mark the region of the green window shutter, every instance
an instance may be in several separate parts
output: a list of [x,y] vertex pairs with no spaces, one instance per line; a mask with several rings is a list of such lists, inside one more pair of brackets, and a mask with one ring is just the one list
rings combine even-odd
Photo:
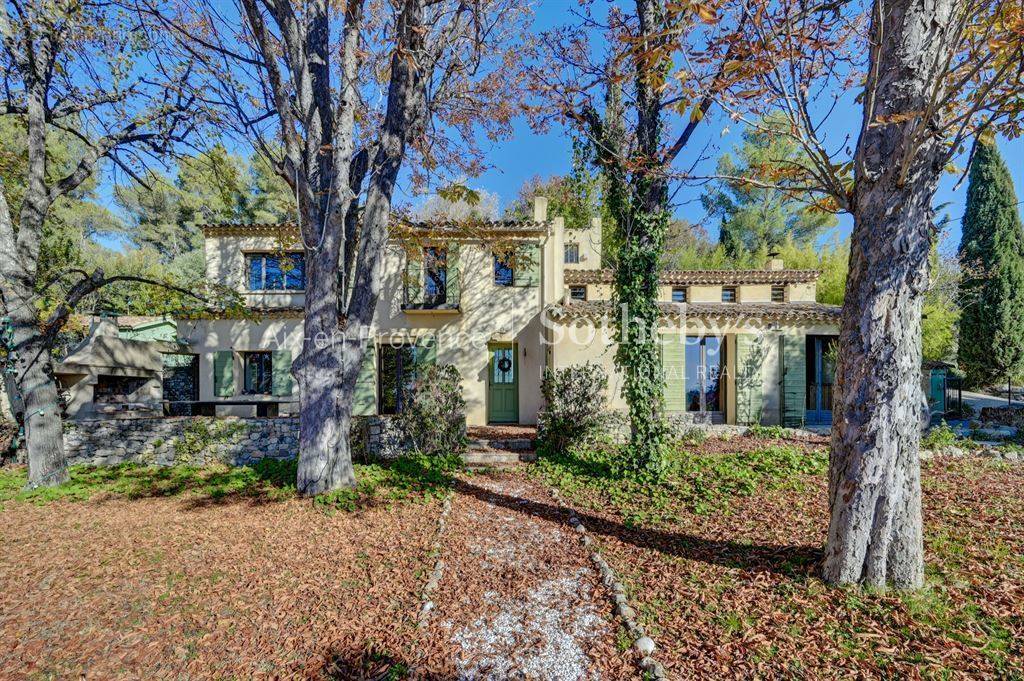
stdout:
[[234,365],[234,351],[227,350],[214,352],[213,370],[214,386],[214,394],[218,397],[229,397],[234,396],[235,392],[234,377],[233,373]]
[[790,427],[800,427],[805,423],[806,400],[806,338],[801,335],[785,335],[783,339],[783,388],[782,392],[783,414],[783,425]]
[[292,360],[291,351],[287,350],[272,351],[272,394],[276,396],[291,396],[293,382],[291,371]]
[[663,334],[660,338],[661,358],[662,368],[665,378],[664,393],[665,411],[670,412],[681,412],[685,410],[685,336],[674,334]]
[[418,255],[407,252],[407,260],[405,277],[406,303],[414,305],[419,305],[423,303],[423,271],[422,250],[420,250]]
[[514,286],[534,287],[540,285],[540,269],[541,261],[539,244],[526,244],[518,247],[517,249],[514,267]]
[[457,307],[460,303],[460,293],[461,295],[459,272],[459,244],[448,244],[446,255],[446,305],[453,307]]
[[766,350],[765,340],[763,336],[751,334],[737,334],[736,339],[736,423],[742,425],[749,425],[760,422],[763,411],[763,390],[762,371]]
[[353,397],[352,414],[358,416],[376,415],[377,409],[376,351],[375,343],[371,340],[367,344],[359,374],[356,383]]
[[437,345],[436,338],[432,337],[425,337],[417,339],[415,347],[415,359],[416,371],[419,372],[430,366],[436,365],[437,361]]

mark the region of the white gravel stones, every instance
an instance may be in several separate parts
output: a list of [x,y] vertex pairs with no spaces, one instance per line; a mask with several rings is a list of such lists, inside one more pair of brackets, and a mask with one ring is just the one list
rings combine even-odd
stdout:
[[500,602],[498,615],[488,618],[480,618],[455,633],[452,640],[462,648],[464,662],[459,665],[459,679],[472,680],[484,679],[497,681],[516,677],[516,671],[524,678],[572,681],[599,678],[589,670],[590,663],[582,644],[585,640],[598,636],[605,624],[591,600],[591,594],[583,579],[585,569],[571,575],[544,581],[528,592],[525,599]]
[[[570,513],[568,522],[581,537],[581,541],[590,552],[591,559],[601,576],[603,584],[611,591],[612,599],[615,604],[615,612],[630,636],[635,640],[633,646],[643,657],[639,665],[655,679],[666,678],[663,666],[651,657],[656,648],[654,641],[648,637],[641,626],[636,621],[637,612],[628,604],[625,587],[617,578],[612,568],[592,545],[592,540],[584,525],[571,509],[567,509]],[[560,505],[565,506],[557,490],[552,488],[550,492],[552,496]]]
[[443,576],[445,565],[445,561],[440,557],[443,535],[447,528],[447,524],[451,509],[451,495],[444,500],[438,523],[438,529],[431,547],[431,553],[436,556],[435,565],[423,589],[421,596],[422,604],[418,619],[417,626],[421,628],[425,626],[430,614],[435,606],[431,599],[438,587]]
[[[561,568],[521,594],[513,596],[492,591],[485,594],[484,600],[490,607],[486,614],[463,626],[451,622],[451,641],[459,647],[458,678],[468,680],[542,679],[554,681],[573,681],[599,678],[587,653],[592,640],[609,632],[610,628],[594,601],[593,582],[594,570],[589,567]],[[494,494],[483,498],[492,505],[486,512],[488,521],[508,530],[472,535],[466,543],[472,556],[476,556],[481,570],[537,570],[545,567],[538,562],[542,547],[564,544],[571,535],[558,527],[546,524],[528,515],[511,510],[498,503],[500,497],[520,497],[525,505],[531,493],[530,489],[511,480],[474,478],[474,484]],[[479,519],[479,513],[473,511],[465,517]]]

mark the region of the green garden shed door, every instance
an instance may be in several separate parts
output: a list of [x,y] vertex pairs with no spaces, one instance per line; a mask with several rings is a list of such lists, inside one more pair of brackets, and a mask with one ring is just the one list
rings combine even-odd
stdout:
[[502,423],[518,423],[519,418],[518,399],[518,378],[519,370],[515,344],[492,344],[488,346],[489,355],[488,372],[488,422],[497,424]]

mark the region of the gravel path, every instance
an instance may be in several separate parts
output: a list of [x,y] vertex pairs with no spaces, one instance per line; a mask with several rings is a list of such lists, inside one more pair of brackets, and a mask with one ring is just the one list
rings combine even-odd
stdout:
[[637,668],[631,652],[622,652],[615,643],[620,630],[614,621],[608,596],[563,512],[540,486],[517,473],[468,476],[459,481],[441,554],[446,565],[418,646],[423,657],[418,669],[431,678],[486,679],[542,679],[548,681],[575,681],[579,679],[637,679]]

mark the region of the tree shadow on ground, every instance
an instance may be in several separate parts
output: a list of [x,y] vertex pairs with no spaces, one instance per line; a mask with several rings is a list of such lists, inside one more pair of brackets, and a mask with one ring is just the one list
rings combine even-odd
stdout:
[[[597,516],[573,510],[590,533],[613,538],[636,547],[699,562],[755,572],[770,572],[801,580],[813,577],[823,558],[821,547],[805,545],[791,545],[759,544],[703,537],[699,535],[639,527],[632,527]],[[457,480],[454,491],[504,508],[568,526],[569,513],[562,507],[504,494],[475,485],[465,480]]]
[[323,678],[339,681],[397,681],[401,679],[414,678],[418,681],[449,681],[454,677],[450,674],[443,674],[426,670],[402,655],[381,649],[379,646],[354,643],[349,646],[336,646],[328,653],[326,662],[317,678]]
[[[163,466],[128,463],[112,466],[71,466],[69,482],[56,487],[24,490],[28,472],[23,465],[0,469],[0,504],[10,501],[44,504],[56,501],[106,503],[114,501],[180,497],[183,508],[193,510],[228,504],[264,505],[280,503],[296,498],[296,460],[264,458],[248,466],[232,466],[221,464],[202,466],[183,465]],[[357,485],[318,496],[313,503],[323,511],[358,511],[406,500],[428,500],[446,493],[452,488],[454,472],[462,465],[459,457],[406,456],[392,461],[356,465]]]

